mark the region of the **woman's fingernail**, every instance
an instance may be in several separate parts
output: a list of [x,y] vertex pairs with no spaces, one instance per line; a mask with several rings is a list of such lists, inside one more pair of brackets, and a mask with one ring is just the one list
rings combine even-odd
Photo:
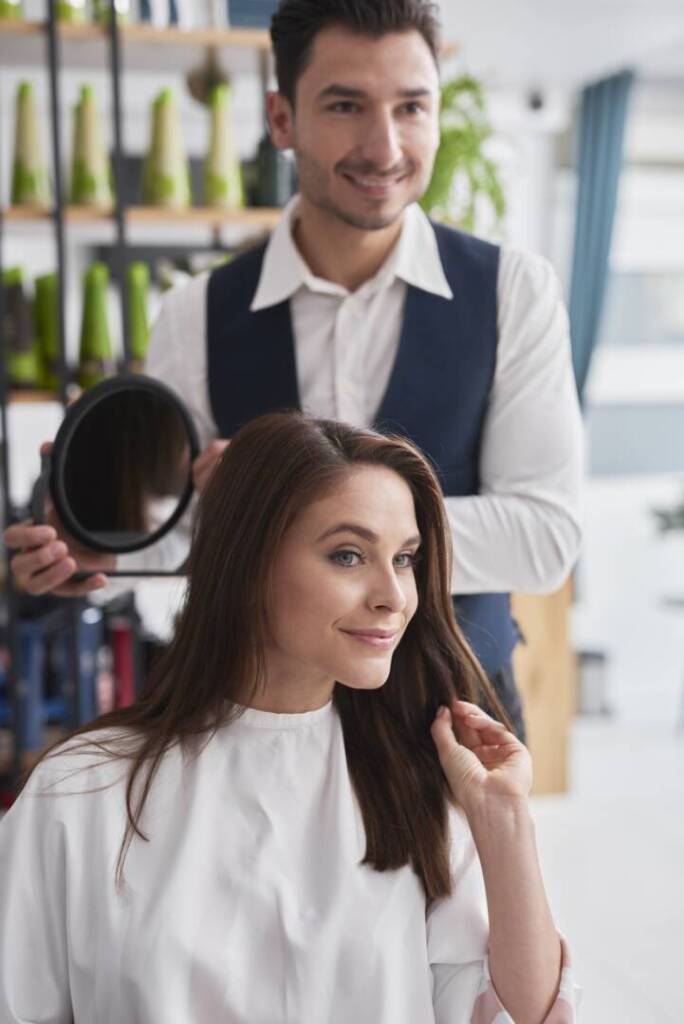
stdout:
[[444,706],[442,705],[438,707],[436,714],[436,718],[444,717],[448,712],[448,709]]

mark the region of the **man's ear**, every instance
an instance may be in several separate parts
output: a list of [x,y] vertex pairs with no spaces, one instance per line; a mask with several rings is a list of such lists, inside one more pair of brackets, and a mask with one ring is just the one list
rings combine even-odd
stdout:
[[266,111],[272,140],[275,146],[281,150],[293,149],[294,145],[294,113],[288,99],[278,91],[269,91],[266,96]]

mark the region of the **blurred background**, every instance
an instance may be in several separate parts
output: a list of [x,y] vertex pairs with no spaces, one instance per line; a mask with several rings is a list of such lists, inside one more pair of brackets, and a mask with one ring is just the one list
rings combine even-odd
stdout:
[[[562,282],[570,314],[575,367],[586,426],[585,541],[574,577],[558,594],[544,598],[516,594],[516,610],[529,642],[518,657],[537,775],[534,802],[542,860],[558,924],[571,943],[583,992],[583,1024],[683,1024],[684,920],[684,5],[659,0],[547,2],[536,0],[446,0],[441,4],[445,39],[442,165],[448,168],[448,189],[428,194],[431,214],[506,245],[535,250],[550,259]],[[141,353],[163,289],[261,238],[296,185],[291,162],[268,150],[261,97],[272,76],[265,27],[274,4],[258,0],[225,4],[120,4],[121,66],[112,72],[106,23],[96,5],[64,4],[52,77],[43,1],[0,2],[0,253],[6,293],[18,282],[40,325],[37,280],[61,271],[65,317],[62,359],[45,325],[22,344],[6,310],[7,381],[3,389],[6,519],[25,506],[39,467],[38,444],[53,436],[86,362],[98,361],[103,375],[124,358],[122,320],[127,314]],[[35,688],[39,719],[17,739],[7,681],[0,683],[0,768],[4,769],[5,806],[11,801],[13,768],[28,762],[52,732],[133,697],[159,647],[169,636],[182,584],[149,581],[126,594],[82,607],[68,625],[80,646],[75,669],[60,641],[60,608],[41,608],[21,634],[22,680]],[[103,160],[119,160],[116,192],[74,193],[77,115],[84,88],[96,107]],[[191,198],[169,200],[145,190],[144,169],[154,163],[154,120],[171,89],[174,141],[181,171],[187,167]],[[229,179],[223,197],[207,194],[206,161],[218,131],[211,86],[228,79],[232,160],[218,168]],[[47,192],[16,193],[17,123],[27,117],[21,151],[45,166]],[[95,264],[106,266],[100,329],[84,340],[85,272]],[[133,260],[147,267],[138,314],[125,268]],[[7,671],[19,626],[4,613],[2,660]],[[54,122],[61,138],[62,200],[55,213]],[[113,97],[119,91],[122,133],[117,150]],[[84,158],[97,162],[98,139],[89,136]],[[18,109],[29,95],[33,119]]]

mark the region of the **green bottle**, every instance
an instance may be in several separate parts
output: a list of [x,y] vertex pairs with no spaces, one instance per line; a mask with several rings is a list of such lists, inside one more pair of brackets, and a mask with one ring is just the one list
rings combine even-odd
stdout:
[[109,272],[106,264],[96,261],[86,271],[83,279],[84,295],[79,354],[78,383],[84,389],[90,387],[116,372],[112,351],[107,312],[107,291],[109,280]]
[[[110,22],[111,8],[108,0],[92,0],[92,16],[94,21],[106,27]],[[129,0],[115,0],[115,6],[117,23],[122,24],[128,23],[130,14],[130,5]]]
[[148,265],[141,261],[135,261],[130,263],[127,269],[127,298],[131,361],[130,368],[133,372],[144,373],[149,340],[149,328],[147,311],[150,273]]
[[22,269],[18,267],[13,267],[3,271],[4,304],[3,328],[7,361],[8,380],[10,388],[35,388],[39,385],[40,371],[39,353],[37,349],[30,303],[24,290]]
[[176,208],[184,208],[190,206],[191,196],[189,166],[184,153],[179,122],[171,89],[165,88],[155,99],[152,109],[152,131],[151,144],[143,165],[143,203],[151,205]]
[[241,168],[235,152],[232,111],[232,91],[229,85],[224,84],[213,87],[209,99],[211,123],[209,149],[204,168],[204,180],[205,202],[207,206],[230,208],[244,207],[245,199]]
[[113,200],[111,172],[101,130],[102,120],[98,112],[92,87],[84,84],[81,88],[79,101],[74,109],[74,127],[70,200],[72,204],[96,207],[111,207]]
[[76,24],[86,22],[86,9],[85,0],[58,0],[56,7],[56,16],[58,21],[62,22]]
[[22,5],[21,0],[0,0],[0,19],[21,19],[23,16]]
[[40,363],[39,387],[45,390],[57,392],[59,388],[59,315],[58,280],[56,272],[52,272],[35,278],[34,318]]
[[20,82],[17,89],[16,100],[15,142],[11,194],[11,205],[28,205],[44,207],[49,206],[51,200],[47,172],[40,143],[40,135],[32,84],[28,82]]
[[269,133],[266,130],[259,144],[256,159],[257,171],[256,194],[256,205],[262,207],[283,207],[294,194],[297,188],[295,165],[283,152],[276,147],[272,141]]

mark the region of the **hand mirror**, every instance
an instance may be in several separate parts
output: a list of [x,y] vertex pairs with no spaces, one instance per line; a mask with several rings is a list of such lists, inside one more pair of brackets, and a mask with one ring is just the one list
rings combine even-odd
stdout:
[[[129,374],[102,382],[90,389],[68,408],[55,439],[52,452],[43,456],[43,467],[31,501],[34,522],[44,521],[47,489],[66,532],[91,551],[125,555],[158,545],[160,565],[157,569],[150,557],[145,557],[145,568],[137,571],[126,558],[125,567],[106,573],[110,576],[181,576],[182,566],[168,569],[169,543],[165,555],[159,542],[170,533],[185,511],[193,493],[191,467],[200,450],[195,426],[184,404],[173,391],[158,381],[142,375]],[[84,578],[88,573],[77,573],[74,578]]]

